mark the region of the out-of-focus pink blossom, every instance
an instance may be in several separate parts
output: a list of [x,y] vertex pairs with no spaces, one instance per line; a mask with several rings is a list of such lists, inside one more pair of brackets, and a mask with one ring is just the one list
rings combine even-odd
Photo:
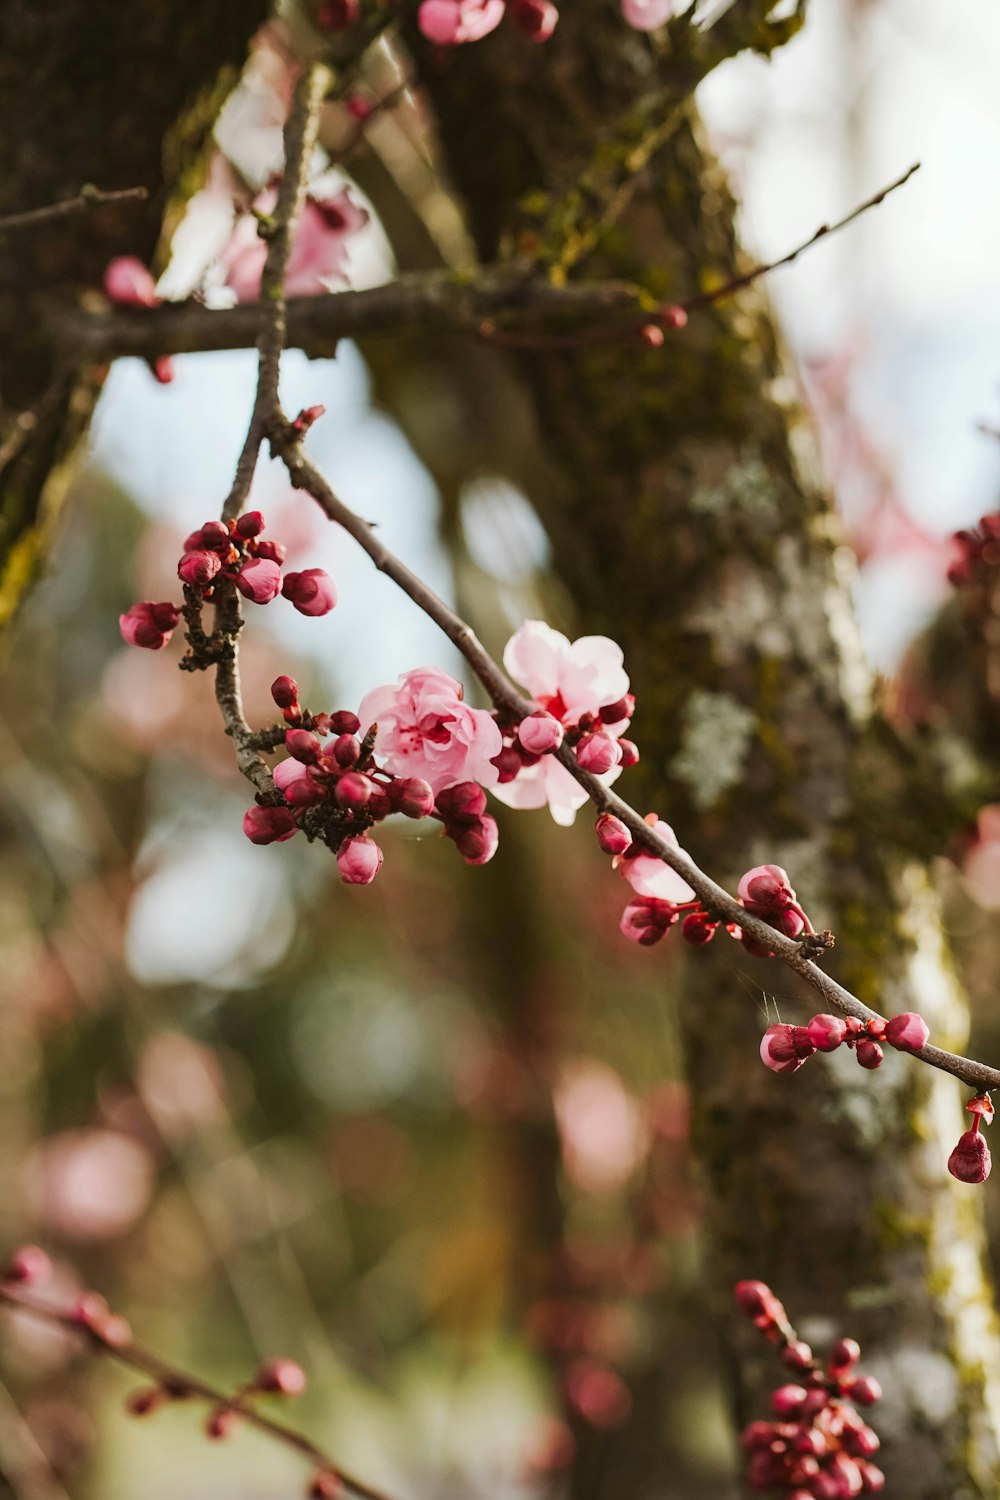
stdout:
[[180,610],[170,602],[156,603],[146,601],[135,604],[119,618],[121,635],[126,642],[132,645],[154,650],[159,649],[166,645],[180,617]]
[[517,27],[537,43],[542,43],[552,35],[559,18],[559,12],[551,0],[514,0],[511,9],[511,15]]
[[497,27],[505,14],[505,0],[423,0],[418,11],[418,25],[423,35],[436,45],[449,46],[478,41]]
[[110,262],[104,274],[104,289],[111,300],[122,306],[149,307],[157,306],[160,300],[156,292],[156,284],[147,266],[135,256],[119,256]]
[[243,821],[243,830],[248,839],[255,844],[262,845],[285,841],[293,836],[298,830],[292,810],[285,807],[264,807],[254,803],[245,813]]
[[[347,240],[368,223],[368,212],[352,199],[347,188],[342,188],[326,197],[309,197],[304,205],[290,255],[285,282],[285,293],[291,297],[321,294],[346,281],[348,257]],[[267,248],[257,231],[257,220],[251,215],[243,215],[238,221],[221,258],[226,271],[226,282],[240,302],[257,301]],[[277,201],[276,190],[268,188],[255,202],[255,210],[262,214],[272,213]]]
[[622,14],[627,23],[635,29],[648,32],[659,28],[669,20],[673,7],[672,0],[622,0]]
[[25,1180],[30,1202],[40,1222],[58,1234],[80,1240],[100,1240],[116,1237],[130,1228],[148,1206],[156,1171],[148,1148],[121,1132],[99,1129],[63,1131],[41,1142],[28,1157]]
[[494,788],[499,774],[492,761],[502,748],[502,735],[489,712],[472,708],[463,702],[461,684],[438,668],[420,668],[401,675],[396,684],[380,687],[366,695],[358,711],[363,725],[378,724],[376,747],[388,770],[399,776],[423,779],[436,792],[469,780]]
[[602,1062],[582,1060],[567,1065],[558,1079],[554,1093],[555,1109],[566,1170],[573,1182],[588,1191],[601,1192],[612,1191],[626,1181],[641,1161],[647,1145],[647,1133],[639,1106],[626,1089],[617,1073]]
[[315,617],[325,615],[335,607],[338,596],[334,580],[322,568],[310,568],[297,572],[290,572],[285,575],[281,592],[302,615]]
[[339,31],[348,29],[357,23],[360,13],[360,0],[321,0],[316,17],[317,23],[321,28],[332,31]]
[[[618,860],[617,869],[639,895],[680,904],[693,900],[695,893],[683,878],[656,856],[639,850],[639,846],[635,844]],[[672,828],[657,816],[651,814],[645,819],[666,841],[683,854]]]
[[340,877],[345,883],[364,885],[370,884],[375,878],[383,862],[383,853],[379,846],[366,835],[359,835],[347,839],[342,845],[336,857]]
[[258,557],[250,560],[243,565],[235,580],[237,588],[244,597],[257,604],[264,605],[276,598],[281,589],[282,581],[281,571],[277,564],[267,559]]

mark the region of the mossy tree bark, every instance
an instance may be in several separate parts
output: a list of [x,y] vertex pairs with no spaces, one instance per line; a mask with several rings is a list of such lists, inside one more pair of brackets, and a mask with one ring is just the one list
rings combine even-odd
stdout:
[[153,258],[167,206],[186,191],[225,92],[235,83],[251,37],[268,13],[267,0],[180,0],[143,6],[123,5],[114,0],[3,0],[0,4],[0,150],[5,165],[0,184],[0,216],[74,197],[88,182],[104,190],[143,187],[148,201],[95,207],[78,215],[0,232],[0,625],[11,616],[36,572],[65,481],[64,464],[87,424],[97,390],[96,376],[80,379],[59,361],[57,312],[61,302],[100,286],[104,268],[115,254],[134,254],[148,262]]
[[[646,758],[631,780],[710,870],[732,882],[752,862],[785,863],[814,918],[839,934],[831,969],[880,1012],[921,1011],[945,1046],[961,1043],[967,1024],[927,867],[951,816],[936,821],[918,758],[877,714],[852,615],[848,566],[824,492],[795,459],[804,436],[795,410],[781,403],[780,356],[765,307],[754,297],[713,307],[657,351],[636,344],[524,355],[540,440],[557,478],[532,495],[552,538],[555,564],[590,631],[603,629],[622,642],[641,708],[636,730]],[[733,1328],[728,1289],[739,1276],[766,1279],[813,1332],[854,1331],[888,1392],[879,1415],[891,1493],[924,1499],[996,1493],[1000,1361],[984,1261],[979,1197],[947,1176],[944,1162],[963,1124],[960,1095],[952,1081],[895,1054],[874,1077],[859,1071],[850,1056],[815,1059],[793,1079],[771,1076],[755,1058],[763,1017],[732,970],[742,954],[722,939],[690,963],[683,1003],[700,1151],[707,1176],[710,1285],[724,1325]],[[481,254],[533,242],[553,261],[560,246],[537,236],[538,226],[565,223],[574,171],[603,137],[608,163],[636,144],[637,100],[692,76],[681,22],[663,50],[623,27],[613,0],[581,0],[564,10],[554,40],[537,50],[504,33],[423,68],[451,173]],[[741,270],[729,193],[687,113],[643,171],[628,209],[573,273],[630,276],[670,301]],[[623,1464],[587,1464],[576,1477],[575,1495],[640,1493],[665,1478],[628,1459],[629,1432],[618,1441]],[[759,1414],[774,1365],[740,1329],[733,1349],[740,1412]],[[786,1017],[803,1018],[814,1009],[782,970],[747,960],[749,988],[779,995]],[[766,50],[758,6],[737,4],[728,23]]]

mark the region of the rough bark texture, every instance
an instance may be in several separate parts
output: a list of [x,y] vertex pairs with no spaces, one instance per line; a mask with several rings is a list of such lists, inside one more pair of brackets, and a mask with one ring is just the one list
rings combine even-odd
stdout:
[[[628,781],[668,818],[705,866],[728,881],[762,858],[786,864],[813,918],[839,933],[831,968],[884,1014],[918,1009],[944,1044],[961,1043],[967,1023],[925,863],[937,837],[914,758],[875,712],[851,612],[848,577],[825,496],[796,463],[797,414],[779,403],[779,356],[764,306],[755,298],[714,308],[657,351],[635,346],[524,356],[541,438],[559,481],[532,494],[553,540],[555,564],[590,631],[605,629],[623,643],[641,709],[636,729],[646,760]],[[949,1179],[944,1164],[964,1121],[953,1082],[896,1055],[873,1077],[847,1057],[817,1058],[792,1079],[771,1076],[755,1057],[763,1018],[732,970],[740,954],[720,940],[690,964],[683,1002],[700,1150],[710,1187],[708,1226],[711,1291],[730,1330],[729,1287],[739,1276],[767,1279],[810,1332],[853,1331],[888,1391],[879,1416],[891,1494],[925,1500],[997,1493],[998,1348],[983,1259],[980,1197]],[[612,0],[567,5],[552,43],[535,50],[504,34],[424,69],[452,174],[482,255],[523,238],[526,200],[535,229],[560,220],[555,200],[603,132],[608,163],[620,152],[610,121],[634,149],[635,100],[692,70],[679,24],[664,52],[622,26]],[[730,197],[688,117],[652,160],[624,217],[582,264],[582,272],[630,276],[671,300],[738,268]],[[589,1466],[578,1474],[574,1495],[649,1492],[668,1482],[637,1462]],[[757,1413],[774,1366],[739,1329],[735,1347],[739,1409]],[[779,990],[785,1017],[807,1017],[786,973],[747,960],[751,988]],[[730,15],[766,46],[754,6],[739,4]],[[541,241],[548,258],[559,260],[559,245]]]
[[54,323],[60,303],[100,286],[104,267],[115,254],[134,254],[149,262],[154,255],[166,208],[186,187],[226,90],[235,82],[252,34],[269,12],[266,0],[180,0],[143,6],[122,5],[116,0],[4,0],[0,7],[0,150],[5,165],[0,184],[0,215],[73,198],[87,182],[103,189],[145,187],[150,195],[145,203],[97,207],[84,214],[0,233],[0,624],[10,616],[37,568],[64,483],[64,463],[88,421],[98,385],[59,367]]

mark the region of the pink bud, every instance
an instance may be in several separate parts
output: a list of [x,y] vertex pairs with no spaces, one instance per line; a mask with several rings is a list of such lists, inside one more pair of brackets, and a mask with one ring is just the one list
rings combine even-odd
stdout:
[[298,704],[299,686],[292,677],[285,675],[275,679],[271,686],[272,699],[279,708],[286,709],[296,708]]
[[312,1480],[308,1494],[311,1500],[337,1500],[344,1489],[344,1484],[339,1475],[329,1470],[318,1471]]
[[358,835],[346,839],[336,856],[336,861],[340,877],[345,883],[363,885],[370,884],[375,878],[383,862],[383,853],[379,846],[366,835]]
[[821,1014],[813,1017],[808,1024],[807,1029],[810,1039],[818,1051],[833,1051],[842,1043],[847,1033],[847,1027],[841,1018],[828,1014]]
[[810,1346],[801,1340],[792,1340],[787,1344],[782,1352],[782,1360],[790,1368],[798,1370],[807,1370],[811,1365],[813,1356]]
[[881,1443],[877,1433],[869,1425],[863,1424],[845,1436],[845,1444],[854,1457],[869,1458],[879,1451]]
[[620,764],[623,769],[627,769],[639,762],[640,758],[638,748],[631,740],[619,737],[618,744],[620,755]]
[[267,1391],[289,1396],[301,1394],[306,1389],[307,1379],[304,1371],[298,1363],[290,1359],[279,1357],[269,1361],[258,1370],[254,1383],[258,1390]]
[[623,822],[609,813],[602,813],[596,821],[595,828],[599,845],[604,853],[615,856],[623,853],[631,847],[633,840],[631,832]]
[[880,1044],[866,1037],[857,1043],[855,1050],[858,1063],[864,1068],[874,1070],[880,1066],[884,1057],[884,1051]]
[[498,782],[502,785],[508,784],[518,776],[523,768],[525,763],[517,747],[506,744],[490,762],[498,769]]
[[552,35],[559,18],[558,9],[548,0],[515,0],[511,13],[515,24],[536,43],[542,43]]
[[795,897],[786,872],[776,865],[761,865],[753,868],[744,874],[739,883],[738,894],[742,900],[768,912],[781,913]]
[[[320,403],[307,408],[301,409],[292,424],[298,433],[306,433],[315,422],[325,414],[326,407]],[[374,105],[368,104],[357,96],[352,96],[344,100],[348,111],[356,120],[363,121],[374,111]],[[361,107],[366,105],[363,113]]]
[[480,817],[485,811],[487,800],[485,791],[478,783],[470,781],[457,784],[443,790],[437,794],[436,803],[437,809],[446,822],[457,821],[471,821]]
[[563,739],[563,727],[555,717],[543,710],[538,710],[527,717],[518,726],[517,737],[521,744],[530,754],[542,755],[558,748]]
[[858,1361],[861,1355],[860,1345],[852,1338],[842,1338],[834,1345],[829,1357],[829,1366],[832,1372],[842,1374]]
[[159,1408],[167,1399],[166,1393],[162,1386],[155,1385],[135,1389],[127,1395],[125,1402],[126,1411],[132,1415],[141,1417],[150,1414]]
[[[766,1066],[777,1073],[791,1073],[797,1070],[815,1049],[809,1041],[806,1029],[793,1027],[787,1024],[776,1024],[767,1028],[763,1036],[760,1047],[760,1056]],[[800,1031],[804,1034],[805,1043],[796,1037],[795,1033]],[[804,1051],[804,1046],[809,1046],[809,1051]]]
[[808,1393],[801,1385],[789,1384],[779,1388],[773,1392],[771,1399],[772,1408],[777,1416],[785,1418],[792,1418],[798,1416],[806,1399]]
[[499,840],[499,832],[495,819],[489,815],[482,815],[469,823],[446,829],[466,863],[477,866],[485,864],[491,860],[497,849]]
[[769,1447],[773,1439],[773,1427],[771,1423],[756,1419],[745,1427],[739,1439],[741,1447],[748,1452],[765,1449]]
[[373,790],[372,784],[367,777],[359,773],[348,772],[337,780],[334,796],[338,806],[353,811],[357,811],[366,807],[371,798]]
[[240,1414],[231,1408],[220,1407],[213,1411],[207,1420],[205,1430],[208,1437],[214,1440],[220,1440],[228,1437],[239,1424],[241,1419]]
[[711,941],[715,934],[719,925],[718,921],[712,919],[705,911],[690,911],[684,918],[681,925],[681,936],[687,941],[695,945],[704,945]]
[[654,897],[636,896],[625,909],[619,924],[619,930],[627,939],[642,946],[652,946],[659,942],[672,925],[678,920],[677,907],[671,902]]
[[688,313],[683,307],[676,305],[670,305],[660,308],[658,315],[660,320],[664,327],[674,330],[680,330],[688,324]]
[[329,753],[339,768],[347,769],[357,763],[361,755],[361,745],[355,735],[349,733],[345,733],[338,736],[330,748]]
[[314,765],[318,760],[322,746],[317,736],[309,731],[298,728],[287,730],[285,736],[285,746],[291,756],[304,765]]
[[639,31],[648,32],[663,26],[671,16],[673,7],[672,0],[621,0],[623,17],[628,24]]
[[265,522],[262,512],[255,510],[244,514],[236,522],[236,533],[245,540],[257,537],[265,528]]
[[280,566],[284,563],[287,556],[287,546],[275,540],[266,539],[256,543],[256,557],[274,562]]
[[155,603],[144,601],[136,604],[119,617],[121,635],[128,644],[149,649],[159,649],[166,645],[180,617],[180,610],[170,603]]
[[617,765],[621,757],[618,744],[608,736],[601,733],[595,733],[582,738],[577,747],[577,760],[581,768],[595,775],[604,775]]
[[884,1473],[876,1465],[866,1462],[861,1462],[858,1466],[862,1476],[864,1493],[880,1493],[884,1488],[886,1482]]
[[391,806],[396,811],[408,817],[416,819],[429,816],[434,808],[434,793],[429,784],[420,778],[394,779],[387,789]]
[[866,1376],[860,1378],[852,1383],[847,1390],[847,1394],[857,1405],[868,1406],[876,1403],[882,1398],[882,1389],[879,1382],[873,1377]]
[[104,289],[111,300],[123,306],[146,307],[156,307],[160,300],[156,293],[155,281],[146,265],[134,256],[120,256],[110,262],[104,274]]
[[49,1280],[52,1272],[51,1260],[44,1250],[34,1245],[26,1245],[15,1251],[2,1274],[2,1282],[24,1286],[35,1285]]
[[984,1137],[976,1128],[962,1134],[948,1161],[948,1169],[952,1176],[963,1182],[977,1184],[983,1182],[989,1177],[992,1165],[990,1152]]
[[272,561],[260,557],[246,562],[235,578],[236,585],[242,595],[255,604],[264,605],[272,601],[278,594],[281,589],[282,578],[280,568]]
[[254,844],[263,845],[287,840],[297,832],[294,814],[289,807],[265,807],[255,804],[247,810],[243,820],[243,832]]
[[599,711],[599,716],[602,722],[609,725],[617,724],[629,719],[633,716],[635,708],[635,696],[630,693],[613,703],[602,706]]
[[192,550],[185,553],[178,564],[178,576],[186,583],[194,587],[202,587],[210,583],[221,569],[220,558],[216,552],[205,550]]
[[764,1282],[753,1280],[744,1280],[737,1283],[734,1288],[734,1295],[738,1308],[747,1316],[755,1319],[763,1317],[773,1321],[776,1309],[782,1309],[771,1289]]
[[337,602],[337,591],[333,580],[323,569],[313,568],[298,572],[291,572],[285,575],[281,592],[302,615],[314,617],[324,615],[332,610]]
[[454,45],[461,39],[462,13],[458,0],[423,0],[418,11],[418,25],[421,32],[428,40],[437,45],[447,46]]
[[922,1049],[929,1040],[929,1027],[918,1013],[907,1012],[892,1018],[886,1023],[885,1032],[886,1041],[895,1048],[908,1052],[915,1053]]

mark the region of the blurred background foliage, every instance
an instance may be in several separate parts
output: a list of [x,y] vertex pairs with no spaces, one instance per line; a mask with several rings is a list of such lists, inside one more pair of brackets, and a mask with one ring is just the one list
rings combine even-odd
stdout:
[[[667,1438],[673,1496],[726,1495],[733,1443],[698,1281],[699,1189],[687,1145],[688,1106],[674,1026],[678,946],[640,952],[617,934],[624,889],[597,853],[586,813],[571,831],[500,809],[501,854],[485,869],[467,870],[449,844],[412,827],[386,830],[386,869],[371,889],[344,888],[322,847],[251,848],[239,831],[246,796],[214,714],[209,683],[179,676],[172,653],[139,657],[121,645],[116,616],[134,597],[167,597],[180,538],[219,507],[250,405],[251,355],[184,357],[172,388],[158,389],[142,364],[117,366],[106,385],[90,452],[74,483],[50,570],[5,646],[0,723],[0,1064],[0,1240],[44,1242],[57,1259],[59,1286],[95,1285],[129,1317],[140,1339],[223,1384],[239,1384],[267,1354],[300,1359],[312,1381],[294,1416],[351,1468],[397,1495],[520,1494],[544,1486],[576,1441],[596,1465],[616,1463],[613,1432],[637,1401]],[[547,573],[547,540],[529,503],[473,441],[430,474],[376,403],[362,355],[345,347],[336,363],[287,359],[288,405],[326,402],[314,450],[348,500],[393,528],[394,543],[466,609],[494,649],[526,614],[579,634],[588,629]],[[94,1496],[271,1496],[302,1485],[300,1464],[251,1433],[212,1446],[184,1406],[135,1423],[119,1411],[130,1380],[106,1364],[83,1367],[75,1343],[24,1320],[4,1320],[0,1444],[20,1494]],[[995,498],[998,464],[986,438],[977,483],[953,490],[934,517],[908,504],[907,465],[877,440],[854,398],[892,366],[862,368],[854,329],[796,323],[787,323],[835,482],[843,479],[873,652],[884,663],[903,646],[893,621],[932,609],[946,563],[945,535]],[[313,708],[355,707],[364,689],[428,660],[456,670],[453,657],[265,465],[254,498],[299,557],[330,563],[344,603],[321,627],[254,618],[244,655],[250,719],[269,722],[268,682],[291,670]],[[987,815],[945,877],[952,931],[976,1008],[974,1050],[1000,1046],[995,997],[1000,830]],[[761,125],[797,110],[734,67],[703,102],[733,168],[767,158]],[[891,5],[826,0],[816,30],[837,25],[867,63],[867,98],[835,102],[856,150],[862,111],[888,108],[877,86],[884,25],[902,24]],[[358,180],[393,166],[440,235],[459,232],[420,174],[420,131],[406,112],[382,123]],[[374,382],[449,446],[449,383],[407,384],[407,361],[380,347]],[[857,289],[886,247],[876,236],[864,250],[839,248],[826,276]],[[780,978],[734,958],[732,975],[762,1012],[781,1005]],[[788,225],[767,220],[768,176],[747,210],[764,254]],[[916,573],[887,575],[904,535],[920,557]],[[807,68],[795,45],[773,67],[786,80]],[[673,1351],[668,1367],[651,1358],[652,1320]],[[374,242],[358,275],[380,279]],[[485,419],[504,434],[501,403]]]

